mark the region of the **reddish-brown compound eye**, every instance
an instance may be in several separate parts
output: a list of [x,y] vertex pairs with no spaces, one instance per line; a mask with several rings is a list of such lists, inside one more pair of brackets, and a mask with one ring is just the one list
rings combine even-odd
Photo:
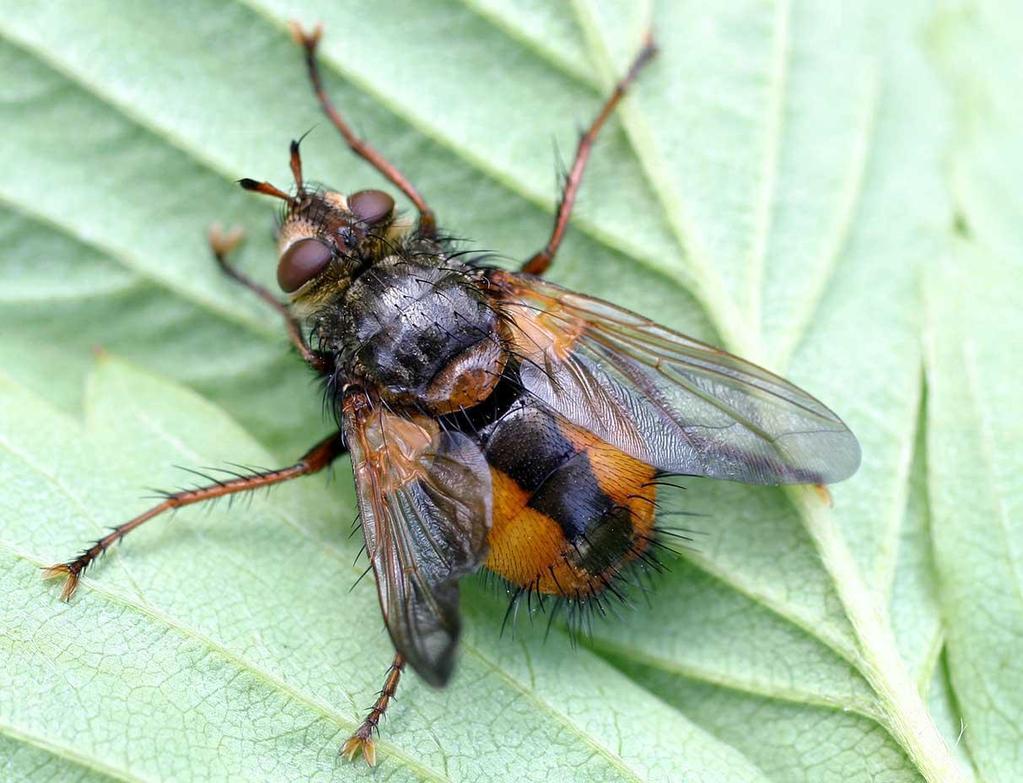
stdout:
[[395,206],[394,198],[381,190],[363,190],[350,195],[347,200],[349,209],[362,224],[369,226],[381,222],[390,216]]
[[297,241],[290,246],[280,259],[277,272],[277,278],[279,285],[284,292],[291,293],[297,290],[323,270],[332,258],[331,248],[322,240],[315,238],[306,238]]

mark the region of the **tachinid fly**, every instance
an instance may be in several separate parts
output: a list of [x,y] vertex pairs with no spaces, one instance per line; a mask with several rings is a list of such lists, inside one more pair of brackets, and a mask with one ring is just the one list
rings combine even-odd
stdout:
[[258,295],[282,315],[291,340],[313,371],[323,378],[338,429],[291,466],[168,495],[162,503],[118,527],[74,559],[46,570],[48,575],[66,577],[63,598],[70,599],[84,570],[113,543],[163,511],[316,473],[347,452],[351,455],[367,552],[374,572],[383,616],[396,652],[378,700],[342,752],[376,762],[372,736],[407,664],[430,685],[444,686],[451,676],[459,632],[459,579],[483,568],[504,580],[514,595],[553,596],[578,606],[603,599],[631,563],[652,563],[658,478],[675,473],[767,485],[837,482],[855,473],[861,457],[857,440],[838,417],[809,394],[759,367],[603,301],[574,293],[542,279],[561,243],[594,140],[630,84],[656,51],[649,39],[579,142],[547,244],[516,272],[497,269],[457,252],[437,227],[434,214],[412,184],[372,146],[355,136],[324,91],[315,57],[321,29],[307,33],[295,27],[316,97],[326,115],[354,152],[370,163],[412,202],[419,214],[415,223],[396,214],[394,198],[378,189],[345,194],[306,186],[298,142],[291,144],[292,191],[246,178],[241,186],[283,201],[277,279],[287,304],[243,275],[227,260],[241,233],[210,232],[213,253],[224,272]]

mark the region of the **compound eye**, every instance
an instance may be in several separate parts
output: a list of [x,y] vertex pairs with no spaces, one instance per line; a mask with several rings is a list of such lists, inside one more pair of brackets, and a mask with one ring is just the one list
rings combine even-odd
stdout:
[[363,190],[350,195],[347,200],[349,209],[362,224],[369,225],[376,224],[389,217],[394,209],[395,203],[393,198],[385,192],[378,190]]
[[332,258],[331,248],[322,240],[314,238],[306,238],[297,241],[290,246],[280,259],[277,272],[277,278],[279,285],[284,292],[291,293],[297,290],[323,270]]

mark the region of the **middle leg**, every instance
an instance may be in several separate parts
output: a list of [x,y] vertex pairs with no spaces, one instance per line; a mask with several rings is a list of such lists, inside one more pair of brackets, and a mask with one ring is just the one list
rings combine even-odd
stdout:
[[274,485],[317,472],[325,468],[346,451],[341,433],[337,432],[324,439],[307,452],[300,460],[292,465],[281,469],[254,474],[195,488],[168,494],[163,501],[127,522],[116,527],[70,561],[52,566],[44,570],[44,578],[65,578],[61,599],[68,602],[76,591],[82,573],[98,558],[130,532],[166,511],[237,493]]
[[545,247],[535,254],[522,265],[521,272],[541,276],[551,265],[563,239],[591,152],[597,136],[640,71],[657,52],[653,38],[648,36],[625,76],[617,84],[595,119],[579,140],[573,164],[566,178],[561,198],[559,202],[553,230]]

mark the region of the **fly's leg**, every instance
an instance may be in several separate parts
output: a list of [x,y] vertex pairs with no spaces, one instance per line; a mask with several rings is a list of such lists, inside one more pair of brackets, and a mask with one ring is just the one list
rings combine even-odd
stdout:
[[230,263],[228,256],[243,240],[244,234],[241,228],[235,227],[225,233],[218,224],[210,228],[208,236],[210,248],[219,267],[228,277],[250,290],[277,312],[283,318],[289,338],[301,356],[313,369],[322,374],[331,370],[331,363],[328,357],[312,349],[306,340],[300,324],[280,301],[268,290],[254,281]]
[[638,74],[656,53],[657,49],[652,37],[648,36],[626,74],[617,84],[593,122],[580,138],[572,166],[565,180],[563,191],[559,202],[553,229],[546,246],[530,258],[521,267],[522,272],[535,275],[542,275],[552,263],[563,239],[593,146],[599,133]]
[[43,578],[65,578],[61,598],[68,602],[75,592],[82,574],[94,561],[127,534],[166,511],[240,492],[248,491],[281,483],[322,470],[346,451],[341,433],[335,433],[318,443],[293,465],[281,469],[257,473],[196,488],[167,494],[164,500],[138,516],[116,527],[72,560],[44,569]]
[[350,736],[341,749],[341,754],[351,761],[361,752],[369,766],[375,766],[376,760],[375,744],[373,738],[373,732],[379,733],[378,725],[394,696],[406,661],[401,653],[396,653],[392,663],[387,673],[384,684],[375,703],[358,729]]
[[389,161],[368,142],[358,137],[334,106],[324,88],[319,70],[316,50],[322,35],[322,26],[318,25],[309,33],[293,21],[291,27],[292,34],[297,43],[303,47],[309,78],[314,92],[323,112],[338,131],[352,151],[367,161],[411,200],[419,214],[419,232],[425,236],[432,237],[436,230],[435,216],[419,192],[394,164]]

